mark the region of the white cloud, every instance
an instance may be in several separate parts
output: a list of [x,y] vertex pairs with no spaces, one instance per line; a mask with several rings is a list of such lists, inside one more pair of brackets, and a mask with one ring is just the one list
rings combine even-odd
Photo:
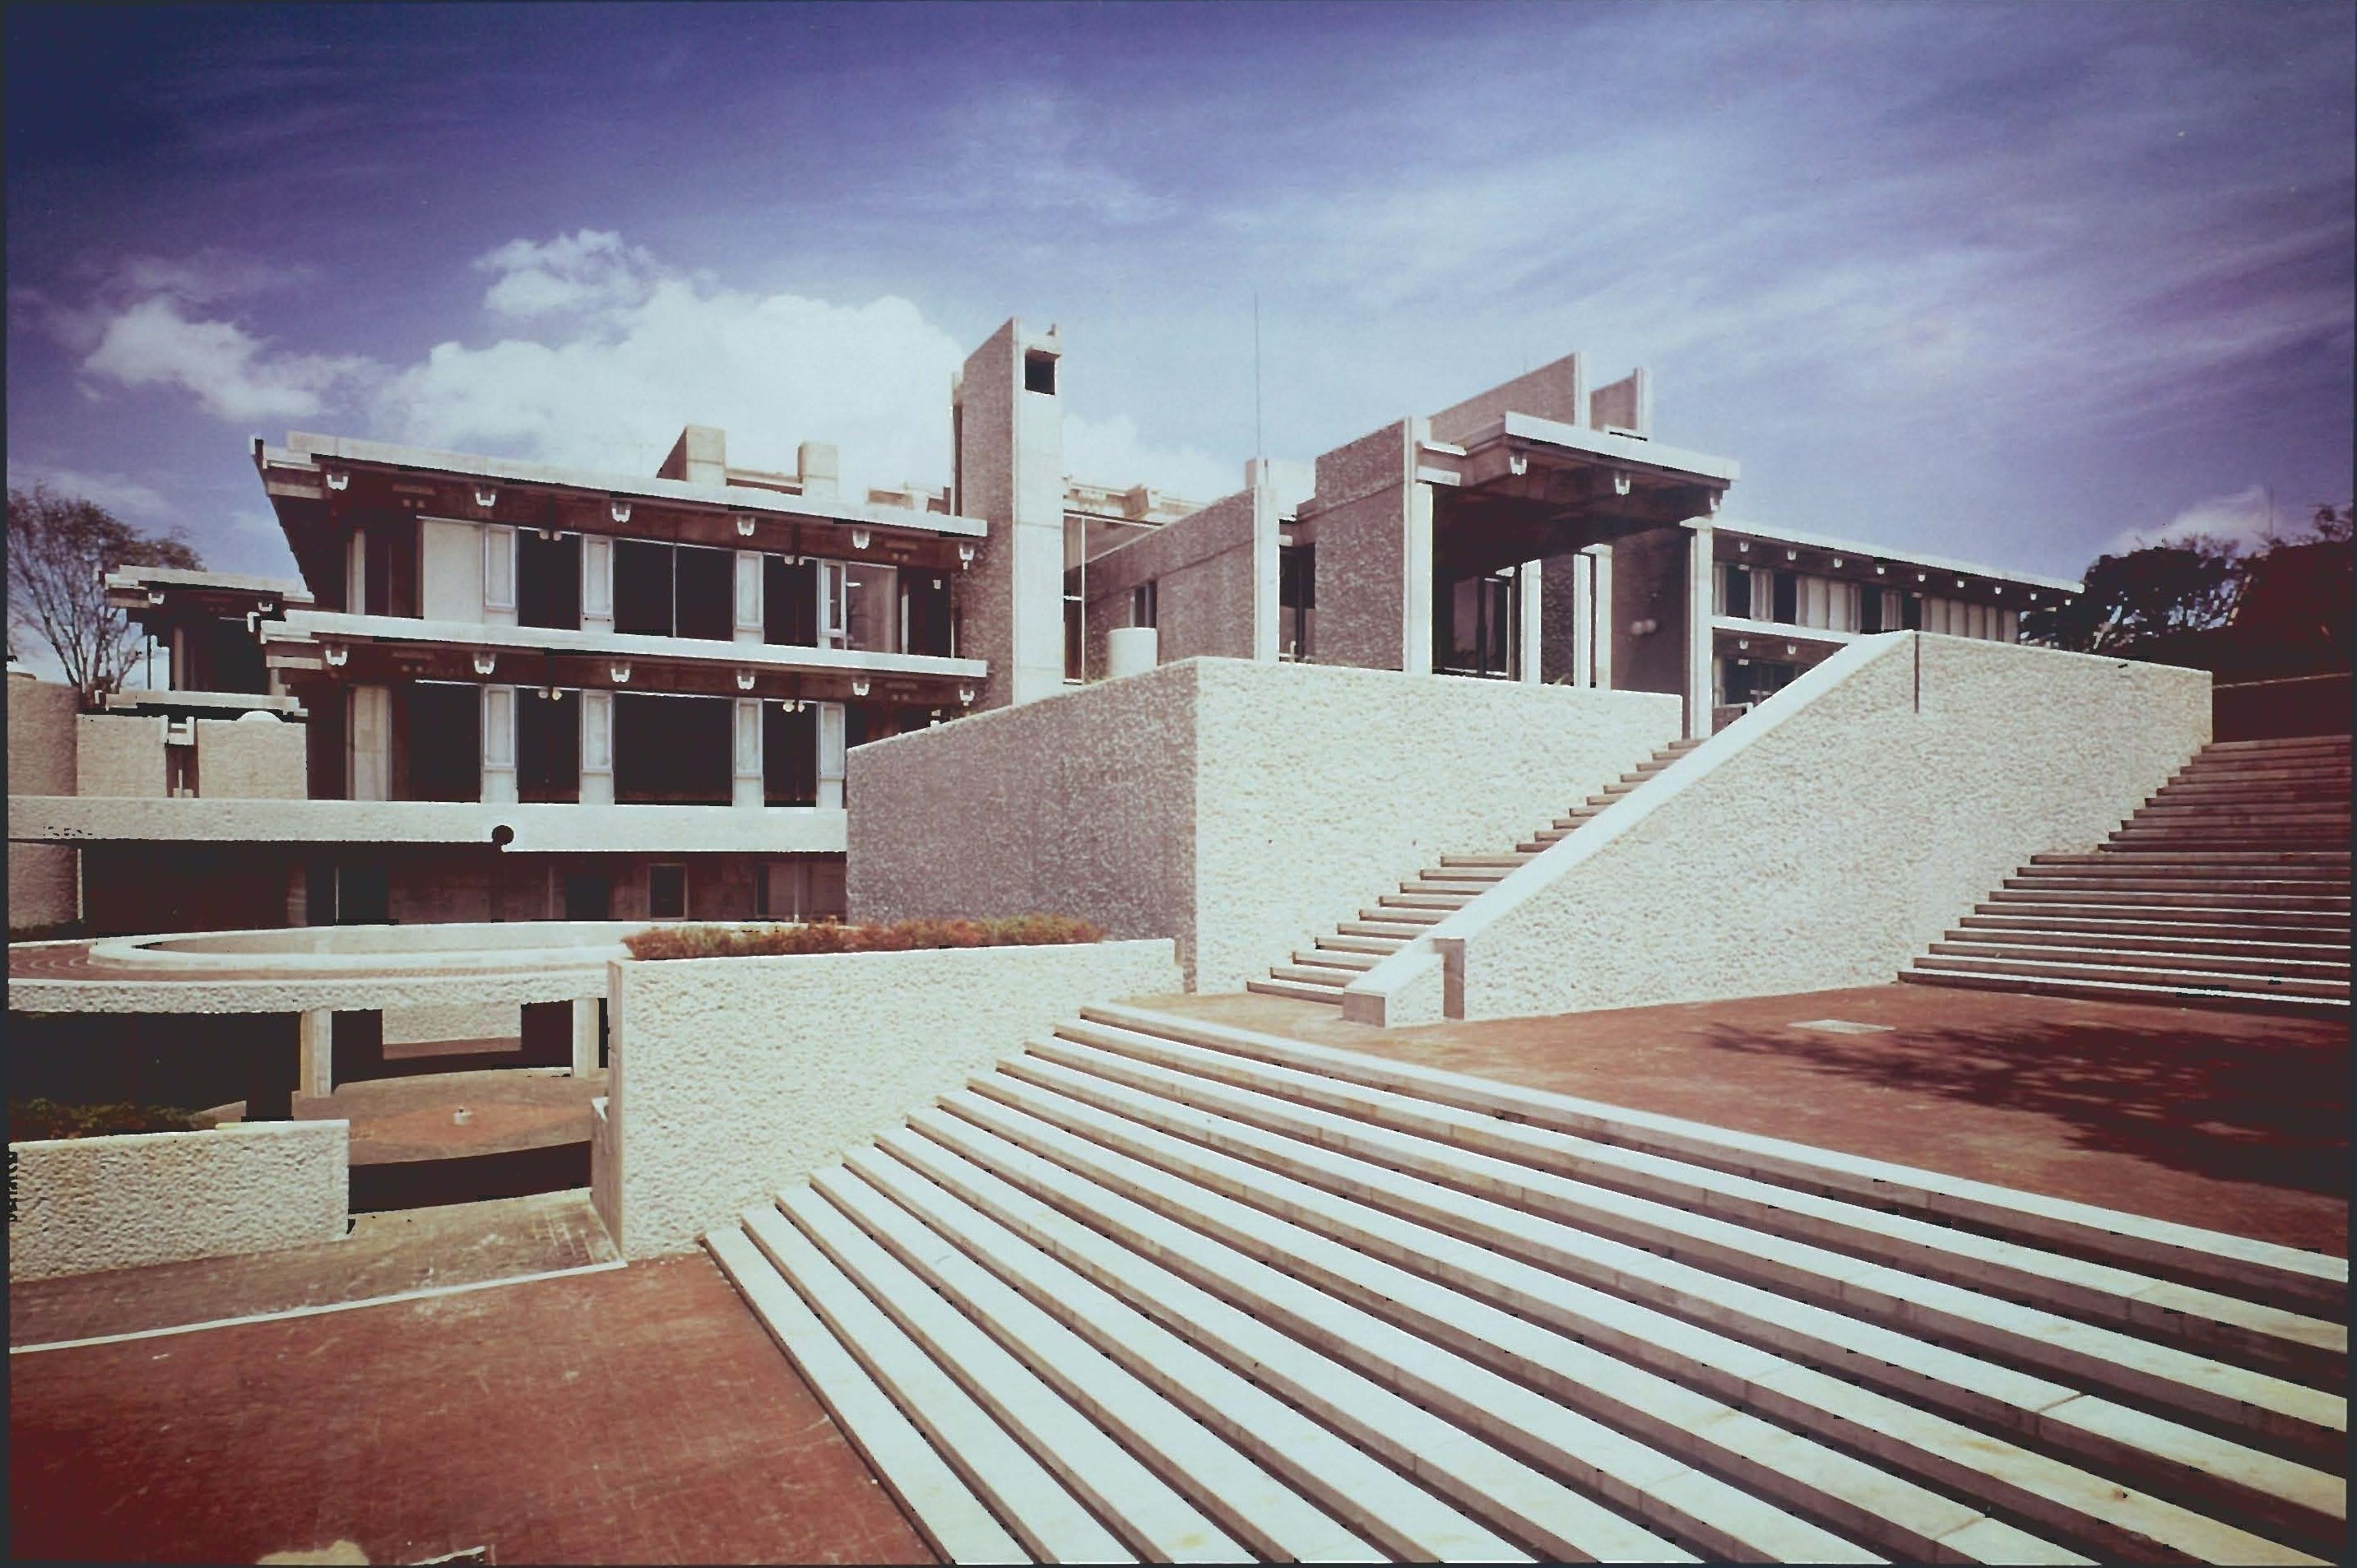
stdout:
[[2248,547],[2263,543],[2271,537],[2298,532],[2307,521],[2309,510],[2272,503],[2266,486],[2255,483],[2233,493],[2207,498],[2188,508],[2157,530],[2126,532],[2115,538],[2104,549],[2115,554],[2154,545],[2180,544],[2199,536],[2227,542]]
[[175,507],[156,489],[121,475],[92,473],[67,467],[12,464],[7,473],[10,488],[28,489],[40,483],[61,494],[90,500],[128,521],[163,521],[177,516]]
[[635,305],[645,299],[655,267],[653,258],[641,248],[624,246],[618,233],[584,229],[542,243],[518,238],[477,260],[476,268],[500,274],[485,297],[484,306],[495,314],[522,318],[597,308],[613,308]]
[[129,386],[172,385],[191,393],[215,416],[239,423],[308,417],[322,411],[329,392],[372,374],[373,367],[366,359],[276,352],[231,321],[189,319],[176,296],[156,293],[113,314],[105,322],[95,347],[81,362],[83,371]]
[[1135,421],[1126,413],[1098,422],[1068,413],[1063,422],[1063,444],[1068,474],[1083,481],[1125,487],[1142,483],[1203,505],[1222,498],[1244,487],[1243,467],[1191,448],[1166,451],[1149,447],[1142,441]]

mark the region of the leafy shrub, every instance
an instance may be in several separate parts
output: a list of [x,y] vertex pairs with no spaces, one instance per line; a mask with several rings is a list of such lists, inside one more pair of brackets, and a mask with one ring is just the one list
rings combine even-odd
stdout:
[[130,1133],[191,1131],[193,1112],[179,1108],[124,1102],[90,1105],[60,1103],[41,1097],[20,1101],[10,1100],[8,1110],[8,1138],[11,1143]]
[[995,919],[908,920],[882,926],[856,926],[834,923],[753,925],[668,925],[653,927],[623,939],[633,958],[649,960],[1091,943],[1103,940],[1103,930],[1084,921],[1060,916],[1034,914]]

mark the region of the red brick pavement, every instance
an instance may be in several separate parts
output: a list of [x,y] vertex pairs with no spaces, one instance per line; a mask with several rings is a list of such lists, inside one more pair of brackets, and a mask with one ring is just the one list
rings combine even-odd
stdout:
[[500,1563],[931,1562],[924,1545],[710,1260],[698,1253],[601,1273],[167,1337],[12,1358],[9,1455],[11,1554],[22,1558],[252,1563],[267,1553],[355,1541],[371,1563],[404,1563],[487,1544]]

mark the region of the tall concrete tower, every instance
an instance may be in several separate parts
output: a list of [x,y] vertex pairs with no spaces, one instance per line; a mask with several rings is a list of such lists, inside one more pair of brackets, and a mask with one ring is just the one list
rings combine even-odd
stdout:
[[961,654],[987,660],[991,671],[977,707],[1010,705],[1052,695],[1063,688],[1064,478],[1058,332],[1029,334],[1019,319],[1010,319],[967,360],[953,388],[954,511],[987,521],[991,532],[961,585]]

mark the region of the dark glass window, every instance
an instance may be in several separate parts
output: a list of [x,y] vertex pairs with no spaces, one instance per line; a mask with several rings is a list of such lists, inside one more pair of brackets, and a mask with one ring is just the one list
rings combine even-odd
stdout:
[[565,874],[563,880],[565,918],[569,920],[602,920],[610,918],[610,878],[603,871],[577,871]]
[[1780,571],[1773,574],[1772,592],[1773,600],[1771,619],[1779,623],[1791,625],[1799,623],[1799,576],[1796,573]]
[[651,918],[683,918],[687,914],[687,867],[683,864],[652,864],[649,868],[649,915]]
[[814,562],[789,563],[783,556],[769,555],[764,557],[764,640],[770,644],[807,647],[816,647],[817,568]]
[[1134,586],[1132,596],[1131,627],[1152,628],[1158,626],[1158,583],[1150,580]]
[[1310,544],[1279,545],[1279,650],[1281,658],[1304,661],[1313,658],[1313,634],[1315,617],[1315,546]]
[[405,789],[396,789],[398,798],[416,800],[472,801],[480,800],[481,696],[479,686],[448,682],[417,682],[396,689],[396,761],[405,761]]
[[619,633],[661,636],[673,635],[673,551],[671,545],[633,540],[617,540],[614,549],[614,629]]
[[1026,353],[1024,364],[1025,388],[1028,392],[1053,395],[1056,391],[1057,360],[1053,355],[1034,350]]
[[390,881],[388,868],[382,864],[346,865],[337,867],[335,924],[388,924],[390,920]]
[[1513,570],[1436,584],[1434,601],[1436,654],[1440,669],[1446,672],[1511,678],[1514,672],[1515,628],[1518,608]]
[[733,599],[734,553],[728,551],[685,545],[676,547],[674,636],[723,642],[732,640],[734,628]]
[[580,627],[581,541],[577,534],[563,534],[553,540],[545,539],[538,531],[526,529],[517,533],[517,613],[520,625],[576,630]]
[[613,701],[613,765],[617,801],[626,803],[729,804],[732,797],[731,702],[726,699],[616,693]]
[[577,802],[579,796],[579,698],[577,693],[560,690],[553,699],[533,689],[518,688],[516,699],[519,798],[527,802]]
[[793,712],[781,703],[764,703],[763,747],[764,796],[767,805],[813,806],[817,800],[817,710],[807,704]]
[[914,570],[903,574],[906,596],[909,633],[908,652],[944,657],[952,655],[951,628],[952,613],[951,592],[947,575]]

